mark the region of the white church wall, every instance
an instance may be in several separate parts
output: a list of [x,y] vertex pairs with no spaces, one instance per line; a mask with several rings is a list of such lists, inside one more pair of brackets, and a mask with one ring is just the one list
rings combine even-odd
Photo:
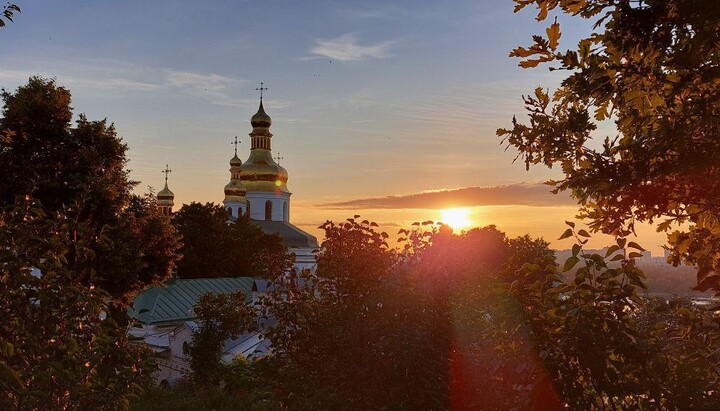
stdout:
[[265,220],[265,205],[267,201],[271,202],[272,206],[271,221],[288,221],[285,217],[289,217],[290,200],[289,202],[290,194],[288,193],[258,192],[249,192],[245,195],[250,205],[250,218],[257,220]]

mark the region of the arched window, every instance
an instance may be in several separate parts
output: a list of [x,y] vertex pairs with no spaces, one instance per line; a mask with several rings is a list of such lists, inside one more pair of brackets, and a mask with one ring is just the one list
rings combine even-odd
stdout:
[[267,200],[265,204],[265,220],[268,221],[272,220],[272,205],[271,201]]
[[288,203],[285,201],[283,204],[283,220],[285,221],[289,221],[288,214]]

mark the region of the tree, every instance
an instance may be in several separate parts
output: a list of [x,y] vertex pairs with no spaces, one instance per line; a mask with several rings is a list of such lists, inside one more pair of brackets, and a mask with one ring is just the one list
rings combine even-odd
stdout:
[[[554,63],[551,69],[569,72],[560,87],[551,94],[540,88],[524,99],[529,118],[529,125],[513,119],[512,128],[497,130],[508,145],[515,147],[528,168],[533,164],[561,165],[564,179],[551,182],[555,192],[569,190],[581,205],[580,216],[588,219],[592,230],[620,236],[633,232],[636,222],[656,223],[658,231],[668,232],[674,224],[679,229],[667,235],[674,265],[683,262],[698,265],[697,290],[720,289],[720,222],[720,170],[717,165],[720,158],[720,50],[717,41],[720,31],[720,10],[714,0],[652,0],[635,2],[624,0],[515,0],[517,11],[533,4],[539,9],[537,19],[543,22],[554,10],[594,21],[593,32],[579,42],[577,48],[563,52],[559,50],[560,26],[557,20],[546,29],[546,36],[533,36],[534,44],[529,47],[518,47],[509,55],[522,58],[520,66],[527,68],[543,63]],[[618,133],[596,142],[598,123],[612,120]]]
[[90,121],[80,115],[75,127],[71,127],[70,93],[50,80],[34,77],[14,94],[3,90],[3,117],[0,121],[0,315],[5,319],[0,326],[0,409],[125,409],[154,369],[150,353],[128,341],[126,305],[137,291],[167,278],[177,258],[178,238],[168,219],[162,216],[151,195],[140,197],[129,193],[135,183],[127,179],[125,146],[107,121]]
[[187,350],[190,361],[191,373],[191,381],[198,386],[216,385],[223,381],[225,366],[222,361],[223,349],[228,338],[238,336],[245,331],[257,331],[257,312],[247,301],[246,295],[242,292],[231,294],[217,294],[209,293],[202,296],[194,308],[199,325],[198,330],[194,332],[192,341]]
[[[644,275],[635,265],[637,244],[622,238],[604,255],[587,253],[582,249],[588,237],[571,223],[567,237],[574,236],[578,242],[561,271],[547,255],[511,272],[512,283],[501,284],[488,300],[481,304],[484,337],[496,346],[496,354],[491,362],[500,381],[511,381],[511,385],[498,386],[512,401],[502,408],[525,409],[547,409],[549,404],[572,409],[716,409],[720,404],[720,397],[715,389],[720,381],[720,353],[716,349],[720,334],[712,312],[697,309],[688,304],[647,302],[637,294],[637,288],[644,288]],[[579,269],[567,280],[560,273],[579,265]],[[619,267],[610,265],[610,261],[623,261]]]
[[16,5],[8,2],[3,6],[2,13],[0,13],[1,18],[0,19],[0,27],[4,27],[6,25],[5,20],[12,22],[14,17],[14,13],[21,13],[20,7]]
[[97,258],[87,259],[72,253],[65,256],[72,271],[84,275],[75,279],[79,284],[101,286],[122,304],[128,302],[136,291],[168,277],[177,258],[178,238],[172,226],[160,215],[153,200],[132,195],[130,190],[137,184],[128,178],[126,151],[127,147],[117,135],[113,125],[104,120],[91,121],[81,114],[72,128],[71,92],[49,80],[36,76],[14,93],[2,90],[3,117],[0,121],[0,211],[15,208],[17,199],[31,198],[41,204],[48,216],[61,215],[85,226],[84,230],[71,236],[74,241],[93,250]]
[[320,249],[316,274],[278,283],[260,300],[268,316],[278,323],[266,333],[272,342],[273,356],[260,360],[268,382],[277,391],[279,400],[295,409],[443,409],[461,406],[464,400],[482,398],[474,394],[464,396],[467,372],[487,368],[475,360],[475,352],[466,348],[477,333],[471,320],[477,316],[476,302],[483,291],[490,289],[491,280],[501,269],[509,250],[505,234],[491,226],[456,235],[446,226],[439,226],[429,222],[415,224],[412,229],[401,231],[401,250],[392,249],[386,242],[387,234],[376,230],[377,225],[355,216],[337,224],[329,221],[322,225],[326,237]]
[[194,202],[185,205],[173,215],[173,223],[182,238],[182,247],[179,252],[184,256],[178,265],[178,275],[182,278],[234,277],[249,276],[273,279],[289,270],[293,261],[279,236],[266,234],[247,217],[242,216],[232,223],[229,220],[229,212],[222,206],[209,203],[203,204]]
[[180,258],[180,244],[179,235],[167,217],[163,215],[156,203],[156,196],[151,191],[144,196],[132,195],[126,208],[122,210],[117,223],[112,226],[105,226],[102,232],[102,239],[97,256],[97,271],[95,283],[125,304],[131,304],[136,291],[144,288],[149,285],[160,283],[170,277],[172,270]]
[[22,410],[109,409],[128,409],[130,398],[142,392],[140,385],[148,380],[154,368],[149,351],[128,341],[127,329],[119,325],[110,296],[100,287],[79,285],[78,278],[91,277],[92,265],[69,265],[67,256],[74,255],[77,260],[93,260],[96,254],[87,243],[75,240],[75,235],[84,239],[87,226],[61,213],[54,217],[47,216],[37,202],[29,200],[0,215],[0,315],[3,319],[0,327],[0,408]]
[[72,113],[70,92],[65,88],[57,86],[54,81],[35,76],[30,78],[27,85],[19,87],[14,94],[3,89],[2,96],[4,102],[3,117],[0,121],[0,201],[5,205],[13,205],[17,197],[30,196],[41,202],[46,212],[51,213],[66,207],[79,206],[79,218],[100,229],[103,224],[114,223],[122,209],[128,204],[132,189],[136,183],[128,179],[126,151],[127,147],[117,135],[112,124],[108,125],[107,120],[89,121],[82,113],[76,122],[76,127],[71,127]]

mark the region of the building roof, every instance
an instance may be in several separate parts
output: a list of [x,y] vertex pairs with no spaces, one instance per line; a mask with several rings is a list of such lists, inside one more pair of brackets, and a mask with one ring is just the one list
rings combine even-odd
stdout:
[[193,309],[201,296],[207,293],[228,294],[240,291],[250,296],[255,277],[239,277],[234,278],[179,279],[172,279],[163,286],[150,288],[145,292],[137,296],[132,307],[129,311],[130,316],[145,324],[157,324],[178,322],[196,319]]
[[265,234],[277,234],[283,239],[283,243],[289,248],[319,248],[317,240],[314,236],[285,221],[255,220],[253,218],[252,222],[260,227]]

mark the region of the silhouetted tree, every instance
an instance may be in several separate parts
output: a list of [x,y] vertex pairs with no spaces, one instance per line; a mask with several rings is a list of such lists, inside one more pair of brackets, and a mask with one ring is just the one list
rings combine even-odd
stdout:
[[[557,191],[569,190],[582,206],[581,214],[595,231],[624,236],[633,231],[636,222],[656,223],[658,230],[668,232],[673,225],[679,228],[668,236],[673,263],[688,262],[698,266],[697,289],[720,291],[720,217],[720,138],[720,48],[716,42],[720,32],[720,8],[715,0],[673,0],[653,1],[599,0],[571,1],[541,0],[515,0],[517,11],[533,4],[539,9],[537,20],[544,21],[550,13],[556,11],[594,21],[593,34],[579,41],[577,47],[563,52],[559,48],[560,26],[557,20],[546,29],[546,36],[533,36],[533,46],[516,48],[510,56],[522,58],[521,67],[534,67],[541,63],[555,63],[552,68],[569,72],[559,88],[551,94],[538,87],[533,95],[524,98],[530,121],[528,125],[513,118],[513,128],[497,130],[508,145],[516,148],[527,166],[537,164],[560,165],[565,177],[553,183]],[[607,120],[614,122],[617,133],[596,142],[598,123]]]
[[15,4],[9,2],[4,5],[1,13],[0,14],[1,18],[0,19],[0,27],[4,27],[6,24],[5,20],[12,22],[14,17],[14,13],[21,13],[20,7]]
[[120,302],[126,302],[136,291],[167,277],[177,259],[178,237],[167,221],[160,216],[153,200],[134,196],[129,192],[136,183],[128,179],[126,151],[127,147],[117,135],[113,125],[104,120],[91,122],[82,114],[72,128],[71,92],[49,80],[36,76],[14,93],[2,90],[3,117],[0,121],[0,210],[14,209],[17,199],[31,198],[41,204],[44,212],[51,216],[61,214],[85,226],[83,231],[72,236],[73,241],[93,250],[96,258],[86,259],[71,252],[65,256],[68,266],[77,268],[74,272],[83,275],[75,279],[81,284],[102,287]]
[[242,216],[232,223],[229,219],[230,214],[224,207],[210,203],[203,204],[194,202],[185,205],[173,215],[173,223],[182,237],[182,247],[179,252],[184,256],[178,265],[178,275],[183,278],[237,277],[246,276],[273,279],[291,268],[292,257],[287,254],[287,250],[279,236],[266,234],[247,217]]

